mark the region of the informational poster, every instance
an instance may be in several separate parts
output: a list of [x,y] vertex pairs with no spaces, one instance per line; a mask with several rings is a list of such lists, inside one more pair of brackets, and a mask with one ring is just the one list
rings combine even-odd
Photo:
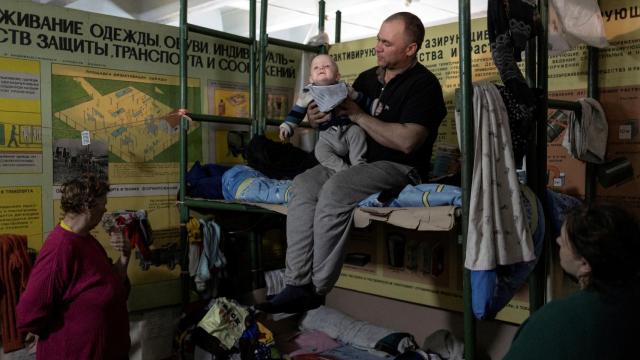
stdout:
[[[637,106],[640,92],[640,66],[637,59],[640,54],[640,17],[636,16],[638,8],[627,0],[610,0],[600,3],[605,29],[610,46],[599,51],[599,91],[597,95],[605,113],[608,125],[607,151],[605,163],[598,165],[597,177],[596,200],[616,203],[630,209],[640,216],[640,139],[638,135],[638,121],[640,114]],[[573,158],[562,144],[566,135],[566,129],[572,112],[562,110],[550,109],[548,118],[547,137],[549,141],[547,165],[549,176],[548,186],[554,190],[583,198],[585,194],[586,163]],[[576,100],[587,96],[587,49],[584,45],[549,59],[549,78],[550,98],[566,100]]]
[[[174,182],[178,177],[178,132],[165,121],[164,117],[178,106],[178,79],[173,76],[53,64],[52,69],[52,100],[54,167],[54,185],[85,172],[93,172],[106,177],[113,183],[163,183]],[[200,108],[200,97],[199,80],[191,79],[189,90],[192,108]],[[189,130],[191,144],[200,144],[201,136],[198,123],[194,123]],[[89,135],[84,138],[81,136],[83,132]]]
[[[39,225],[36,231],[39,245],[60,218],[60,183],[86,172],[94,173],[111,184],[107,207],[111,211],[123,209],[147,211],[153,231],[153,248],[167,265],[141,267],[138,259],[132,259],[129,274],[133,287],[130,299],[130,310],[180,303],[179,267],[171,255],[178,242],[179,215],[176,203],[180,171],[178,133],[163,120],[165,115],[180,106],[179,76],[179,28],[16,0],[3,0],[0,5],[0,187],[13,185],[18,180],[39,189]],[[192,113],[219,114],[223,107],[226,115],[240,116],[248,114],[249,46],[190,32],[187,53],[187,107]],[[289,108],[301,55],[299,51],[270,46],[266,55],[265,71],[268,91],[272,99],[269,115],[279,118],[275,110]],[[206,163],[217,161],[211,150],[219,145],[207,129],[226,130],[225,126],[203,126],[196,122],[188,127],[188,167],[196,160]],[[96,228],[95,233],[110,255],[114,257],[103,229]],[[240,84],[245,87],[220,87],[217,93],[207,86],[211,84]],[[249,132],[249,126],[234,125],[241,131]],[[226,135],[224,149],[228,150]]]
[[14,234],[27,236],[28,242],[28,247],[38,251],[41,247],[43,242],[42,189],[37,186],[15,186],[13,187],[0,187],[0,222],[0,233],[5,234]]
[[42,121],[40,109],[41,95],[40,61],[37,61],[0,57],[0,174],[18,174],[41,173],[43,156]]

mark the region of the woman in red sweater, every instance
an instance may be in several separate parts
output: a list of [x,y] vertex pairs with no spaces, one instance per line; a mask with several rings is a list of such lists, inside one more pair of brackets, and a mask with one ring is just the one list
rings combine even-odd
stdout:
[[18,328],[25,333],[29,332],[38,336],[37,359],[111,359],[115,360],[128,359],[130,345],[128,312],[126,303],[130,287],[127,276],[127,269],[130,253],[130,246],[120,234],[111,233],[111,244],[120,254],[120,258],[113,263],[102,246],[90,233],[100,222],[105,211],[109,185],[93,175],[84,176],[68,181],[62,187],[61,207],[65,216],[48,236],[33,268],[25,291],[20,298],[16,311]]

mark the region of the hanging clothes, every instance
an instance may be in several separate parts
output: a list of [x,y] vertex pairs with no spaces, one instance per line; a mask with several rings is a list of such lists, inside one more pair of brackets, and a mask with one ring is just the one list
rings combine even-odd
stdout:
[[583,98],[578,100],[581,106],[581,115],[579,118],[574,111],[570,113],[568,126],[562,144],[570,153],[572,157],[580,160],[597,164],[602,164],[605,160],[606,148],[608,137],[608,123],[603,108],[597,100],[590,98]]
[[147,260],[151,259],[151,251],[150,247],[152,242],[151,235],[151,227],[147,218],[147,212],[143,210],[134,211],[124,210],[113,212],[113,214],[115,223],[124,234],[125,238],[129,239],[132,249],[136,248],[142,257],[143,260]]
[[517,98],[508,87],[505,86],[495,85],[501,95],[507,111],[511,133],[511,141],[517,169],[522,167],[523,159],[526,154],[529,142],[535,132],[521,125],[532,121],[533,114],[523,109],[518,102]]
[[212,278],[210,271],[213,269],[220,269],[226,266],[226,259],[220,247],[221,245],[221,229],[214,221],[201,219],[200,222],[202,226],[203,238],[203,251],[199,258],[199,261],[194,281],[198,291],[204,291],[207,287],[207,281]]
[[532,128],[536,105],[536,95],[529,87],[517,64],[521,59],[521,54],[524,50],[528,40],[538,35],[541,31],[541,24],[535,1],[531,0],[489,0],[487,11],[487,24],[492,57],[500,75],[501,80],[516,100],[520,108],[521,122],[518,127],[512,128],[513,132],[520,134],[529,134]]
[[472,270],[492,270],[498,265],[507,265],[535,259],[533,243],[522,201],[511,144],[511,137],[505,105],[496,86],[488,82],[475,83],[473,99],[475,131],[475,150],[471,192],[465,267]]
[[11,352],[20,349],[24,347],[23,337],[17,329],[15,310],[19,297],[25,289],[31,268],[31,261],[27,252],[27,237],[23,235],[15,235],[1,234],[0,239],[0,316],[2,320],[2,346],[5,353]]

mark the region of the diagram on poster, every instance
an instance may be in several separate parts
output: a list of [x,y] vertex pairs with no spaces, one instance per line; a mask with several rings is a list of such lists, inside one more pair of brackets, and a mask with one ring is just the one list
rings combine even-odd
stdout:
[[[162,118],[178,106],[179,83],[175,77],[169,76],[53,64],[52,69],[52,93],[54,184],[60,184],[67,178],[77,176],[80,172],[93,171],[108,178],[115,183],[158,183],[176,180],[178,167],[178,133]],[[200,108],[199,82],[194,80],[190,82],[188,99],[192,99],[192,108]],[[201,140],[199,126],[195,124],[189,128],[190,142],[200,146]],[[201,156],[199,151],[194,156]]]
[[0,57],[0,173],[8,174],[21,173],[42,173],[42,131],[40,101],[40,62],[34,61]]

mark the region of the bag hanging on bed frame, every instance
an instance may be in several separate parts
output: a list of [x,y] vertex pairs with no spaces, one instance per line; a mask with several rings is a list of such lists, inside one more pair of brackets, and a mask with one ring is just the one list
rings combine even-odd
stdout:
[[270,178],[279,180],[286,179],[290,179],[310,168],[318,164],[318,162],[313,153],[308,153],[303,150],[296,147],[289,143],[282,143],[273,141],[262,135],[254,136],[244,150],[243,156],[247,161],[247,165]]

